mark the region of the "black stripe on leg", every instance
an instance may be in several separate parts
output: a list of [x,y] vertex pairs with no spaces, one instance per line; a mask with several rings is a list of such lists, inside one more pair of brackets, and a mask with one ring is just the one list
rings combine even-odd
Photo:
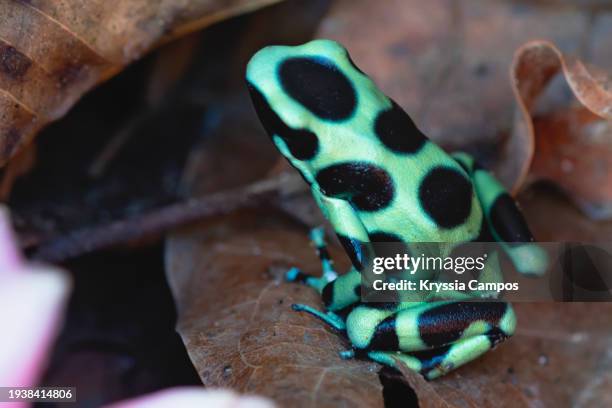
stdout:
[[329,308],[330,305],[332,305],[334,298],[334,285],[335,281],[332,281],[325,285],[322,291],[322,299],[326,308]]
[[376,328],[369,345],[368,344],[368,349],[372,350],[387,351],[395,351],[399,350],[399,339],[396,330],[396,321],[395,316],[389,316],[379,323]]
[[483,218],[481,222],[481,226],[480,228],[479,235],[472,241],[475,242],[495,242],[495,240],[491,232],[488,224],[484,218]]
[[489,215],[492,227],[501,240],[508,243],[519,242],[533,242],[534,239],[523,216],[511,196],[507,194],[501,194],[494,202],[490,209]]
[[347,306],[342,309],[334,311],[334,313],[346,321],[347,318],[350,313],[351,312],[360,304],[358,303],[354,303],[348,306]]
[[[370,308],[380,310],[387,310],[389,311],[396,310],[398,306],[399,301],[397,299],[396,301],[378,302],[367,302],[366,305]],[[395,297],[397,298],[397,296],[394,292]]]
[[421,365],[421,369],[420,373],[425,376],[429,371],[433,369],[442,363],[451,347],[451,345],[435,348],[415,352],[407,353],[416,358],[420,361]]
[[361,241],[357,239],[346,236],[341,234],[337,234],[338,238],[349,257],[354,267],[359,271],[363,271],[365,265],[368,263],[365,244]]
[[500,320],[504,315],[507,309],[507,304],[502,302],[454,302],[435,307],[424,312],[419,316],[418,325],[421,338],[426,345],[433,347],[450,344],[456,341],[460,338],[467,327],[475,321],[482,320],[496,327]]
[[320,246],[316,248],[318,256],[321,260],[330,260],[330,255],[328,250],[326,246]]

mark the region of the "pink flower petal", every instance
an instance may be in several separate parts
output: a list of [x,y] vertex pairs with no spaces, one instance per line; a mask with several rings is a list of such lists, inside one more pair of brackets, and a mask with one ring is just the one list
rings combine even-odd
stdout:
[[2,334],[0,338],[0,385],[5,386],[33,386],[37,381],[43,366],[50,344],[56,336],[63,314],[66,297],[69,291],[70,283],[66,275],[52,269],[27,267],[27,273],[19,275],[5,276],[0,279],[0,326]]
[[0,205],[0,276],[17,271],[23,266],[23,260],[20,252],[12,229],[10,217],[8,209],[4,206]]
[[[52,267],[45,267],[24,263],[12,231],[8,211],[5,207],[0,206],[0,334],[0,385],[6,387],[10,386],[29,387],[36,385],[45,363],[49,348],[57,333],[63,314],[65,304],[70,288],[70,281],[67,275]],[[16,408],[26,405],[19,403],[11,403],[6,406]],[[0,402],[1,407],[6,405]]]
[[112,405],[106,408],[168,408],[187,407],[236,408],[274,408],[275,404],[271,401],[262,397],[254,396],[242,396],[230,390],[220,389],[205,389],[202,387],[178,387],[157,392],[141,397],[120,402]]

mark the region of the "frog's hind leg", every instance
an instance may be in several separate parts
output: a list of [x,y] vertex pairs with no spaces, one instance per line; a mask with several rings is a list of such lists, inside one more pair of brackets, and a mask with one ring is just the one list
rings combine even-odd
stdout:
[[503,340],[503,336],[496,334],[482,334],[476,336],[460,340],[450,345],[432,349],[414,352],[404,352],[372,351],[368,352],[367,357],[381,364],[397,369],[399,369],[399,363],[431,380],[444,375],[449,372],[477,358],[493,348],[498,343]]
[[333,267],[333,262],[330,257],[325,240],[325,235],[323,227],[311,229],[310,235],[311,241],[316,249],[322,265],[322,277],[317,277],[304,273],[298,268],[295,267],[286,272],[286,280],[290,282],[302,282],[314,288],[320,293],[322,292],[324,287],[330,282],[334,281],[338,276]]
[[[512,335],[516,325],[516,317],[510,304],[501,302],[453,301],[438,301],[409,305],[398,304],[395,308],[379,307],[363,303],[354,308],[346,320],[348,337],[354,347],[354,356],[365,356],[380,363],[397,368],[396,357],[410,368],[423,374],[428,378],[435,378],[478,357]],[[350,353],[344,352],[343,358],[348,357]]]
[[484,212],[486,227],[482,229],[481,237],[477,238],[478,242],[496,240],[508,256],[518,272],[530,276],[542,276],[548,268],[548,256],[542,247],[535,243],[527,224],[516,203],[510,195],[496,178],[479,164],[468,154],[460,152],[453,154],[453,158],[459,163],[472,179],[476,194]]

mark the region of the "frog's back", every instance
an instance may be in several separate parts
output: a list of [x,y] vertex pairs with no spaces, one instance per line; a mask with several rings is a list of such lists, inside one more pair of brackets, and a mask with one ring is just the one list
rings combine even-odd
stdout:
[[306,181],[325,195],[349,200],[369,233],[377,240],[399,240],[407,242],[424,242],[433,241],[460,242],[478,238],[482,223],[482,212],[469,178],[460,165],[421,133],[403,110],[377,88],[370,78],[357,68],[344,48],[332,40],[315,40],[299,47],[277,46],[264,48],[253,57],[247,68],[247,81],[259,116],[279,149],[302,174]]

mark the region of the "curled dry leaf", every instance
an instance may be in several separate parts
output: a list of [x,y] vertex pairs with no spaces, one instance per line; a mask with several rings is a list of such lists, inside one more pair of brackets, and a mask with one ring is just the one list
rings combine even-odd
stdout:
[[[564,55],[554,44],[544,41],[531,41],[517,49],[511,71],[514,91],[519,109],[516,115],[514,129],[496,169],[500,179],[516,193],[531,172],[530,180],[544,179],[551,180],[558,185],[574,199],[587,214],[595,218],[609,217],[612,213],[612,127],[612,102],[611,79],[601,70],[587,65],[575,58]],[[543,117],[535,117],[536,103],[554,76],[561,71],[573,94],[581,106],[568,108]]]
[[191,358],[205,386],[231,387],[241,392],[254,393],[270,397],[283,406],[382,406],[382,388],[377,374],[379,367],[373,363],[354,360],[342,361],[337,353],[348,346],[341,337],[310,316],[293,312],[291,303],[304,303],[316,306],[322,306],[321,299],[313,290],[302,285],[283,283],[282,276],[289,266],[297,265],[310,273],[320,273],[320,266],[304,230],[282,221],[279,214],[260,214],[236,214],[174,234],[168,244],[166,270],[179,315],[178,328]]
[[586,215],[594,219],[610,219],[612,215],[612,121],[605,120],[583,107],[577,107],[553,113],[544,117],[534,117],[534,135],[539,135],[535,141],[536,147],[529,177],[532,181],[541,179],[552,181],[562,189]]
[[50,122],[64,115],[79,98],[96,84],[112,76],[159,43],[203,27],[233,15],[273,3],[279,0],[190,0],[166,1],[130,0],[126,1],[30,0],[30,1],[0,1],[0,14],[2,20],[0,34],[0,165],[4,165],[9,159],[34,137],[37,131]]

